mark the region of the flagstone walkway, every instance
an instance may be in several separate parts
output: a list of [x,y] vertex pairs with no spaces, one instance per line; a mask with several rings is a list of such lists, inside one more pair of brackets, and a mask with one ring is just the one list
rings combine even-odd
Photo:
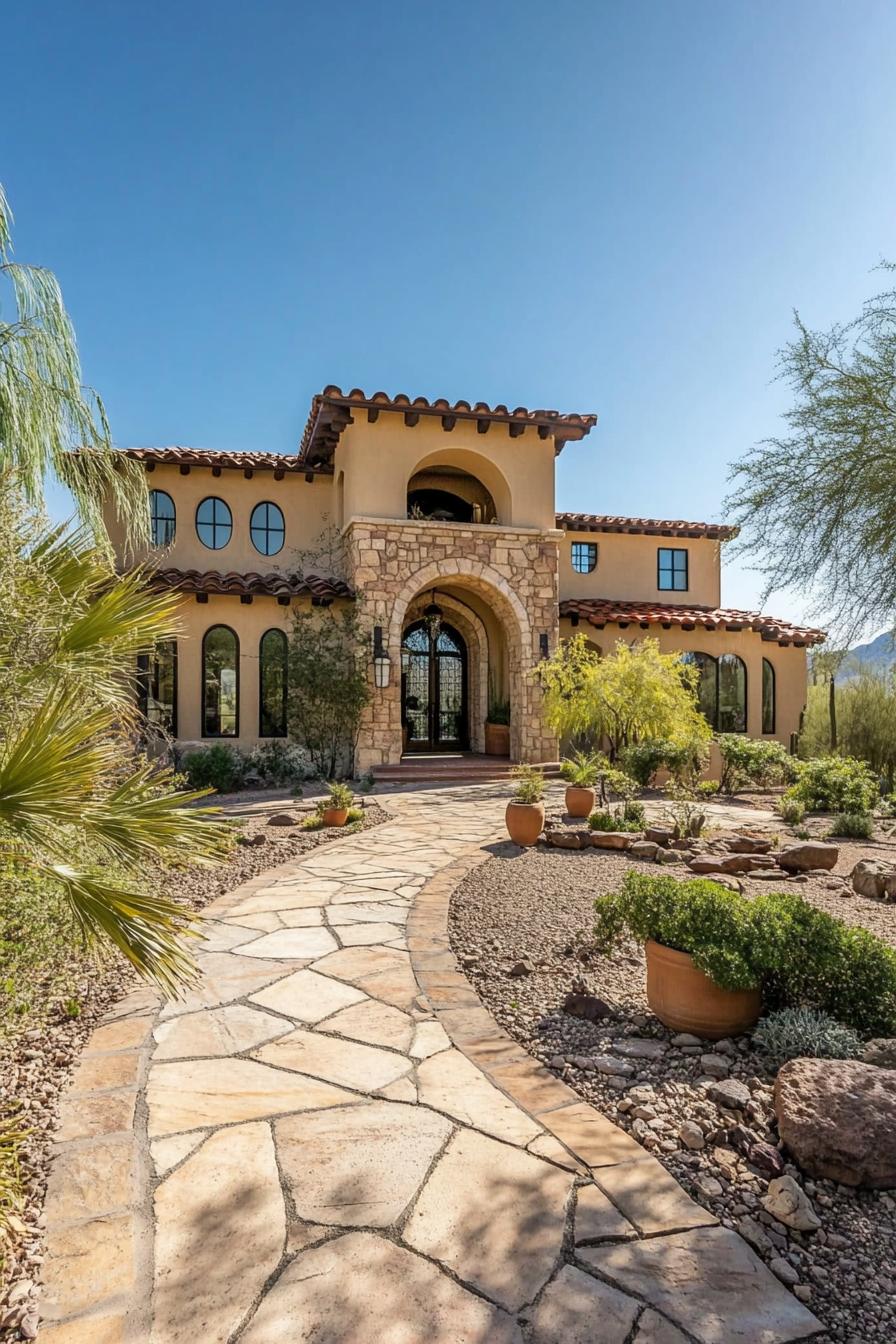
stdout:
[[458,882],[503,836],[504,789],[481,787],[386,796],[394,821],[333,843],[254,880],[208,907],[200,988],[163,1008],[147,990],[129,996],[92,1036],[67,1095],[47,1204],[48,1248],[40,1341],[49,1344],[501,1344],[729,1344],[776,1344],[810,1337],[822,1327],[733,1232],[719,1226],[644,1149],[535,1062],[493,1022],[453,960],[447,937],[448,900]]

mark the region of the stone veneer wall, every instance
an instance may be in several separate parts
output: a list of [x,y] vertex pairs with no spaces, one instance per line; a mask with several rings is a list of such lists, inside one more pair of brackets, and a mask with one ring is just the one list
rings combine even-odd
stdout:
[[557,740],[542,722],[541,693],[530,675],[540,657],[540,637],[546,633],[550,652],[558,640],[558,583],[560,531],[498,526],[354,518],[345,527],[347,577],[359,596],[361,617],[368,629],[382,625],[385,646],[393,664],[390,687],[373,691],[358,740],[357,765],[360,771],[398,762],[401,754],[400,678],[400,643],[409,607],[422,591],[434,587],[465,589],[481,596],[502,624],[507,641],[508,681],[511,704],[511,757],[520,761],[544,761],[557,759]]

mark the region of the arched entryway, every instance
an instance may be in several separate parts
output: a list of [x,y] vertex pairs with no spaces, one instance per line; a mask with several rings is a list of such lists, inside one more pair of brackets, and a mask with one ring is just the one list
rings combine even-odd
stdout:
[[404,743],[407,751],[454,751],[467,749],[469,743],[468,700],[467,694],[468,664],[466,641],[454,626],[438,617],[424,618],[407,626],[402,639],[401,662],[401,714]]

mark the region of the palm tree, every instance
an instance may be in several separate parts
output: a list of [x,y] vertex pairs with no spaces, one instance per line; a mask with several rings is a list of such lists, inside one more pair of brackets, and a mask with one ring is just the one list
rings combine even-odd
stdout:
[[51,472],[70,489],[83,520],[97,539],[106,544],[102,516],[103,502],[111,503],[135,538],[148,538],[148,518],[145,503],[145,484],[139,464],[114,452],[103,404],[97,394],[83,386],[75,336],[56,277],[46,269],[12,262],[12,215],[0,183],[0,274],[10,283],[16,318],[10,323],[0,322],[0,466],[15,469],[28,499],[35,504],[42,502],[45,479]]
[[[116,576],[103,520],[104,507],[114,507],[134,541],[149,535],[145,482],[138,465],[114,452],[101,400],[82,384],[75,338],[55,277],[46,270],[11,263],[10,211],[0,187],[0,275],[11,282],[16,315],[12,323],[0,323],[0,873],[31,872],[63,889],[85,937],[108,939],[145,975],[171,993],[192,976],[195,967],[181,935],[190,931],[190,917],[178,904],[145,890],[151,863],[214,862],[228,847],[228,829],[203,809],[186,806],[203,795],[179,790],[169,770],[153,768],[136,750],[135,659],[177,633],[176,600],[150,592],[140,575]],[[72,490],[82,521],[78,528],[51,527],[42,516],[44,482],[52,472]]]
[[103,552],[87,532],[49,526],[33,518],[9,475],[0,476],[0,867],[37,874],[61,886],[86,937],[105,936],[143,973],[169,991],[192,976],[192,959],[180,935],[189,929],[190,918],[177,903],[143,890],[148,864],[214,861],[227,850],[229,831],[204,808],[187,807],[203,794],[178,790],[168,768],[156,768],[137,751],[136,657],[177,633],[176,598],[151,592],[138,573],[115,577]]

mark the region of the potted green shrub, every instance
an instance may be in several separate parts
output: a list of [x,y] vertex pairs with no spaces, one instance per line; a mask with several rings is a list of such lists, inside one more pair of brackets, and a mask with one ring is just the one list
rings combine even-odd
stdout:
[[599,754],[577,751],[571,757],[564,760],[561,766],[561,773],[567,781],[567,787],[565,793],[565,804],[568,815],[574,818],[586,818],[594,811],[596,796],[596,781],[603,759]]
[[510,752],[510,702],[491,696],[487,717],[484,727],[484,738],[485,754],[495,756],[509,756]]
[[328,787],[328,797],[319,801],[317,808],[318,812],[322,819],[324,825],[330,827],[340,827],[345,825],[354,800],[353,792],[348,785],[343,783],[331,783]]
[[508,832],[512,840],[523,846],[530,846],[536,843],[544,827],[545,810],[543,801],[544,789],[544,777],[541,770],[531,765],[520,765],[512,773],[517,782],[514,794],[507,806],[505,817]]
[[655,877],[629,872],[620,891],[599,898],[596,902],[595,942],[607,954],[629,935],[644,943],[647,965],[647,1000],[654,1014],[670,1029],[689,1032],[713,1040],[748,1031],[757,1021],[761,1007],[762,968],[754,954],[754,924],[750,901],[718,883],[700,879],[682,882],[667,876]]

